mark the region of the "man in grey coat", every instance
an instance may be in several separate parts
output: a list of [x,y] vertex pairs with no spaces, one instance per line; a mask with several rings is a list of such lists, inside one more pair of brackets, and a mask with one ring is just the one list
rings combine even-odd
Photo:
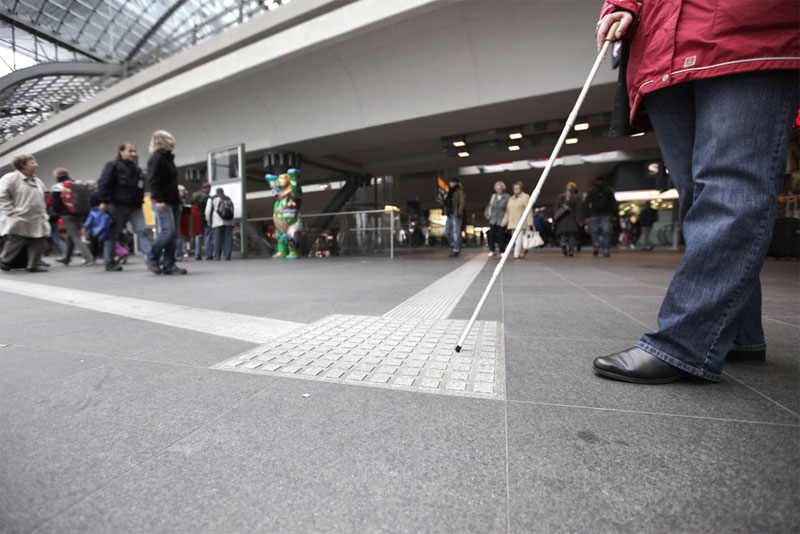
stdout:
[[42,181],[35,175],[38,165],[33,155],[20,154],[13,157],[12,162],[15,170],[0,178],[0,234],[6,237],[0,260],[0,270],[9,271],[15,258],[26,248],[28,257],[26,270],[30,272],[47,272],[38,265],[51,230],[45,202],[46,189]]

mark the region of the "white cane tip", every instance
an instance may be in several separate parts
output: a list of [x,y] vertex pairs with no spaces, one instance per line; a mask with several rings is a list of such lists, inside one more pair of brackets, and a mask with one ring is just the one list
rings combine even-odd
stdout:
[[460,353],[462,347],[459,345],[458,344],[455,348],[455,351],[458,353]]

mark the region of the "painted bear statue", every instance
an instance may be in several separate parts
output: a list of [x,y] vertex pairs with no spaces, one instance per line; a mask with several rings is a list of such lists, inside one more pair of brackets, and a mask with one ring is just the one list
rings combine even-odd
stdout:
[[302,226],[300,219],[300,210],[302,194],[302,190],[298,180],[300,172],[298,169],[289,169],[286,173],[278,175],[268,174],[265,177],[277,196],[273,212],[277,243],[277,250],[273,258],[299,259]]

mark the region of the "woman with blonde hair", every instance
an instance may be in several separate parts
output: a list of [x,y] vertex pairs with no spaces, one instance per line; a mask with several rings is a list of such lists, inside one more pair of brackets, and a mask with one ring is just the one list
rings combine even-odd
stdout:
[[[529,213],[525,221],[521,221],[523,213],[529,201],[530,197],[528,194],[523,192],[523,181],[518,181],[513,184],[513,194],[508,201],[505,214],[501,222],[501,226],[513,231],[518,225],[522,224],[524,229],[533,226],[533,221],[532,214]],[[521,235],[515,242],[513,259],[521,259],[525,251],[523,245],[523,240]]]
[[502,254],[505,248],[506,244],[505,234],[506,230],[501,226],[506,210],[509,201],[510,195],[506,193],[506,187],[505,183],[501,181],[497,181],[494,185],[495,192],[491,197],[485,211],[485,216],[489,222],[488,242],[490,251],[489,257]]
[[150,187],[150,195],[159,228],[159,232],[147,257],[148,268],[155,274],[187,274],[186,270],[175,265],[175,256],[181,213],[181,202],[178,189],[176,166],[174,162],[174,154],[175,142],[174,137],[168,132],[161,129],[153,133],[149,146],[151,154],[147,166],[147,174]]
[[569,182],[565,191],[559,198],[556,205],[556,211],[555,215],[556,225],[556,235],[560,237],[562,251],[565,256],[573,256],[576,243],[576,236],[579,229],[579,221],[583,220],[582,212],[583,208],[582,202],[578,194],[577,185],[575,182]]

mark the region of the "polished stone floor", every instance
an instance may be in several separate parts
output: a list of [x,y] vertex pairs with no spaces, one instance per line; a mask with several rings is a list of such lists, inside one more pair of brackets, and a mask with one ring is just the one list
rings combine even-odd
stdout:
[[463,354],[447,351],[477,302],[495,264],[474,252],[453,260],[438,251],[396,259],[255,260],[189,263],[186,277],[155,277],[136,262],[121,273],[105,273],[102,269],[54,266],[49,274],[2,273],[0,291],[0,533],[235,532],[633,532],[799,532],[800,526],[800,281],[797,262],[768,262],[762,275],[768,361],[728,363],[721,384],[685,382],[650,388],[605,380],[591,373],[592,357],[628,347],[656,323],[658,306],[681,255],[669,252],[614,254],[608,259],[538,250],[521,261],[509,262],[489,298]]

